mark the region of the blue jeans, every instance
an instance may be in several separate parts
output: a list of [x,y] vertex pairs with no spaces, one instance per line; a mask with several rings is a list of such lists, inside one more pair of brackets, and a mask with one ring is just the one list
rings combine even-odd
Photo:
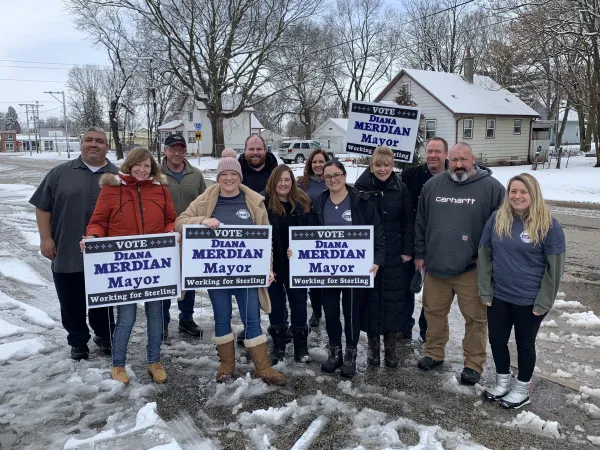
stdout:
[[[193,315],[195,303],[195,290],[186,290],[183,299],[177,302],[180,313],[179,316],[179,320],[189,321],[193,319]],[[170,322],[170,314],[169,310],[171,305],[171,300],[163,300],[163,320],[166,327]]]
[[271,314],[269,314],[270,325],[284,325],[286,321],[286,295],[290,306],[291,324],[292,328],[307,327],[307,289],[297,288],[290,289],[287,282],[283,281],[279,281],[271,284],[268,289],[271,302]]
[[[136,320],[137,304],[117,305],[117,320],[113,336],[112,349],[112,362],[113,366],[125,366],[127,351],[127,346]],[[149,301],[144,303],[147,320],[147,334],[148,338],[147,347],[147,353],[148,363],[152,364],[160,361],[160,349],[162,338],[163,319],[162,316],[162,301]]]
[[213,307],[215,327],[215,336],[220,337],[225,336],[231,333],[232,305],[231,296],[235,295],[241,319],[244,325],[247,340],[252,339],[261,335],[259,301],[257,288],[232,288],[230,289],[208,289],[209,296]]

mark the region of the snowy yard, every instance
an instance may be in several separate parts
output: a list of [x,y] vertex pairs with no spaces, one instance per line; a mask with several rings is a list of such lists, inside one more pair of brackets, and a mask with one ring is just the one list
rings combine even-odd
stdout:
[[[499,167],[491,168],[493,174],[505,187],[510,177],[524,172],[529,173],[537,178],[541,185],[544,197],[548,200],[593,203],[600,203],[600,184],[598,180],[600,168],[594,168],[595,158],[587,158],[583,156],[570,157],[567,168],[567,158],[563,158],[562,169],[548,168],[532,171],[530,165]],[[219,159],[207,157],[190,157],[188,162],[204,171],[206,179],[213,180]],[[351,154],[339,154],[339,158],[347,168],[347,179],[349,183],[354,183],[366,167],[354,165]],[[33,154],[31,159],[46,160],[62,160],[67,161],[67,156],[64,151],[61,155],[50,153]],[[11,159],[16,157],[29,159],[29,153],[0,157],[0,172],[4,161],[9,163]],[[303,175],[304,164],[290,164],[296,176]],[[109,153],[109,159],[116,163],[114,153]],[[79,157],[79,152],[71,152],[71,158]],[[555,167],[555,160],[551,166]]]

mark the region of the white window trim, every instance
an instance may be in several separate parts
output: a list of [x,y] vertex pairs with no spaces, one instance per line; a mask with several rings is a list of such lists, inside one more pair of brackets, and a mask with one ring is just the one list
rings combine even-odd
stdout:
[[[425,122],[425,130],[424,128],[425,134],[425,139],[426,141],[434,137],[436,137],[437,133],[437,119],[426,119]],[[427,129],[427,126],[429,122],[433,122],[434,123],[433,134],[434,132],[433,136],[428,137],[427,133],[429,132],[427,131],[432,131]]]
[[[463,129],[462,138],[465,139],[473,139],[474,131],[474,124],[475,122],[474,117],[467,117],[463,118]],[[470,129],[471,131],[471,136],[469,137],[465,136],[465,129]],[[471,122],[471,127],[465,127],[465,122],[466,120],[470,120]]]
[[[495,139],[495,134],[497,122],[496,118],[492,118],[490,117],[491,118],[486,118],[486,123],[485,138],[488,139]],[[494,122],[493,132],[493,136],[492,137],[488,137],[488,133],[487,132],[489,128],[488,127],[488,122],[489,120],[493,120]]]
[[[522,133],[522,127],[523,121],[522,119],[514,119],[513,122],[513,135],[521,135]],[[516,121],[518,120],[520,122],[519,129],[519,133],[515,132],[516,125]]]

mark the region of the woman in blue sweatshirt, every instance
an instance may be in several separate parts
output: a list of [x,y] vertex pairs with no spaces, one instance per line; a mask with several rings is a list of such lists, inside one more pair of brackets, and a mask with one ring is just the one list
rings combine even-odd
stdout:
[[[487,399],[500,401],[501,406],[508,408],[519,408],[530,403],[529,390],[536,359],[535,342],[541,322],[553,305],[564,269],[566,250],[564,233],[559,223],[552,216],[542,197],[539,184],[533,176],[525,173],[513,177],[508,184],[508,192],[500,209],[491,216],[484,229],[478,252],[478,283],[480,299],[488,306],[488,327],[490,344],[497,372],[495,385],[485,390],[484,395]],[[517,347],[519,372],[517,377],[512,381],[508,340],[514,326]]]

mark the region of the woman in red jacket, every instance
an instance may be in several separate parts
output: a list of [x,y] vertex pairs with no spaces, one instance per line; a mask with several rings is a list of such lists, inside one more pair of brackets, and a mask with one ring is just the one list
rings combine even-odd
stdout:
[[[106,174],[100,178],[101,191],[94,211],[86,231],[88,238],[123,236],[173,232],[177,215],[169,192],[166,186],[166,178],[162,174],[152,155],[147,149],[138,148],[129,152],[118,175]],[[113,336],[111,378],[127,384],[129,380],[125,367],[128,341],[136,319],[137,303],[117,305],[118,316]],[[148,333],[147,353],[149,366],[148,371],[156,383],[164,383],[167,379],[167,375],[160,362],[160,349],[162,334],[162,301],[147,301],[145,305]]]

